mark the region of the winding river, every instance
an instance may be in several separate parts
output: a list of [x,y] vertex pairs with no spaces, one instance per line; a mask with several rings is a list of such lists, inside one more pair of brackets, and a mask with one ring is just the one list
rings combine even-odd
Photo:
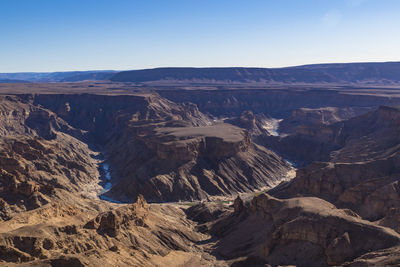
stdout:
[[100,164],[100,168],[101,167],[103,173],[101,177],[102,181],[102,183],[105,183],[103,188],[98,195],[98,196],[100,199],[114,203],[118,203],[119,204],[123,202],[118,201],[104,195],[106,193],[112,188],[111,177],[110,171],[109,168],[109,164],[105,162],[104,162]]

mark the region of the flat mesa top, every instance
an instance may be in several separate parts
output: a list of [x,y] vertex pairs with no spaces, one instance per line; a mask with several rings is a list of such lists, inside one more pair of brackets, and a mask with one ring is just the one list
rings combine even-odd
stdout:
[[164,136],[175,137],[175,141],[181,141],[201,137],[214,137],[223,139],[226,142],[239,142],[243,140],[244,134],[244,130],[230,124],[222,123],[217,125],[198,127],[170,127],[160,128],[156,129],[158,137]]
[[257,91],[288,92],[299,92],[303,93],[307,91],[314,92],[330,91],[342,94],[355,95],[360,95],[388,97],[400,97],[399,85],[349,85],[345,86],[327,83],[328,84],[265,84],[254,86],[250,84],[227,84],[195,85],[188,83],[182,83],[178,85],[155,85],[129,82],[127,83],[104,81],[83,81],[81,82],[64,82],[20,83],[0,83],[0,95],[29,94],[84,94],[115,95],[133,95],[156,92],[169,91],[169,90],[182,92],[201,91],[214,91],[218,92],[224,90],[235,91],[235,90],[251,92]]

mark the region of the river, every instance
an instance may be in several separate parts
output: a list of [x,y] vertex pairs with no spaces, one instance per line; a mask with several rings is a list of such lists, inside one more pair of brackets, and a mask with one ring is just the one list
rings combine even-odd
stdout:
[[106,193],[112,188],[111,177],[110,171],[109,168],[109,164],[105,162],[104,162],[100,164],[101,170],[102,168],[102,174],[101,179],[103,184],[104,184],[103,188],[98,195],[98,196],[100,199],[114,203],[118,203],[119,204],[123,202],[118,201],[104,195]]
[[279,129],[279,123],[283,120],[281,119],[277,119],[271,118],[273,119],[264,120],[263,123],[262,128],[263,128],[269,132],[272,136],[279,136],[278,127]]

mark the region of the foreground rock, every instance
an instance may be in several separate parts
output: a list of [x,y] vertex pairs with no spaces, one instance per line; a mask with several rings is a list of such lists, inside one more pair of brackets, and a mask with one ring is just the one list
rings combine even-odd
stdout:
[[[19,265],[24,266],[96,266],[100,265],[121,266],[263,266],[291,265],[300,266],[360,266],[372,266],[382,264],[386,266],[395,266],[400,263],[400,235],[388,228],[382,227],[362,219],[350,210],[342,210],[323,200],[316,198],[296,198],[281,200],[262,193],[249,202],[236,198],[234,208],[221,203],[203,203],[186,209],[186,215],[182,209],[172,205],[148,204],[140,195],[135,204],[121,205],[99,213],[85,213],[76,208],[73,215],[60,204],[57,211],[67,218],[75,218],[56,225],[54,220],[26,225],[7,232],[0,233],[0,262],[7,266]],[[45,207],[38,208],[37,213],[52,210],[57,206]]]
[[[199,228],[207,231],[219,239],[214,243],[210,243],[209,249],[221,256],[233,266],[262,266],[267,263],[273,266],[284,265],[307,266],[320,266],[341,265],[369,252],[392,247],[400,244],[400,236],[391,229],[378,226],[361,219],[353,212],[349,210],[342,210],[335,208],[332,204],[317,198],[295,198],[281,201],[266,194],[260,194],[244,207],[237,205],[237,210],[226,213],[218,219],[212,220],[202,224]],[[191,208],[190,213],[195,209]]]
[[195,244],[207,238],[204,234],[195,232],[193,224],[184,218],[184,213],[178,208],[167,206],[149,206],[143,198],[139,197],[136,203],[124,206],[96,215],[90,219],[83,217],[78,221],[62,226],[55,226],[51,222],[27,226],[8,233],[0,233],[0,263],[8,265],[18,263],[24,266],[141,266],[164,266],[172,263],[176,266],[188,264],[193,266],[209,266],[217,261],[212,255],[202,257],[203,252]]

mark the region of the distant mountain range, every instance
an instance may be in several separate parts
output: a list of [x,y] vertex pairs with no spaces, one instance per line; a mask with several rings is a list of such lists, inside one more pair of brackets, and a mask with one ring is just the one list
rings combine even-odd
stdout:
[[161,68],[140,70],[119,72],[111,77],[111,81],[128,82],[159,82],[172,83],[177,82],[200,83],[280,83],[288,84],[299,83],[313,84],[316,83],[332,83],[345,84],[360,83],[383,84],[396,84],[400,83],[400,62],[389,62],[387,63],[358,63],[336,64],[322,64],[280,68]]
[[250,68],[238,67],[204,68],[194,68],[184,67],[178,68],[172,67],[125,71],[85,71],[42,73],[0,73],[0,80],[21,80],[31,82],[75,82],[87,80],[108,80],[116,82],[126,82],[162,84],[177,84],[181,83],[194,84],[241,84],[245,83],[266,84],[319,84],[323,83],[346,84],[371,84],[394,85],[400,84],[400,62],[386,62],[384,63],[345,63],[323,64],[306,65],[293,67],[275,68]]
[[0,79],[0,83],[29,83],[29,81],[22,80],[8,79]]
[[70,82],[74,82],[88,80],[107,80],[111,78],[116,72],[111,70],[105,70],[103,71],[81,71],[59,72],[32,72],[10,73],[0,73],[0,81],[8,82],[7,80],[11,82]]

